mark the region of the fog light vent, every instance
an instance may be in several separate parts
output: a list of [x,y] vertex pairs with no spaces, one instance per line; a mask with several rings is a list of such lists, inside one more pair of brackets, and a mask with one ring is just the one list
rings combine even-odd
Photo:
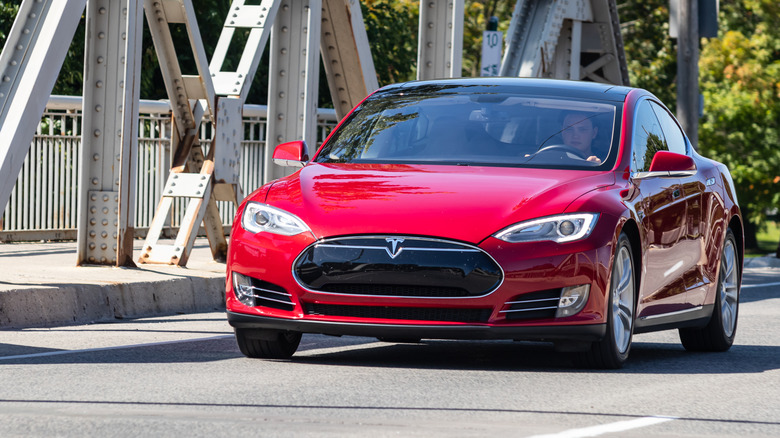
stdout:
[[243,304],[252,307],[261,306],[284,310],[293,310],[295,306],[292,300],[292,296],[285,289],[280,286],[232,271],[233,289],[237,299]]

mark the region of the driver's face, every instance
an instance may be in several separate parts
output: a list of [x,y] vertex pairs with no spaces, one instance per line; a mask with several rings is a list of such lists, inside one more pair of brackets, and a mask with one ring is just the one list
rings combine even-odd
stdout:
[[598,130],[593,125],[590,119],[577,114],[573,114],[568,116],[564,119],[562,135],[563,140],[566,145],[575,148],[584,152],[590,153],[591,144],[593,140],[597,135]]

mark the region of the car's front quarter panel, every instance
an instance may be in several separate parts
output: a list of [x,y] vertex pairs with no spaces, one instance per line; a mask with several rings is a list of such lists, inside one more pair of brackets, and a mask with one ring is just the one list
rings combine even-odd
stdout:
[[[315,241],[314,237],[309,231],[293,236],[286,236],[265,232],[253,233],[244,229],[241,225],[241,217],[245,205],[240,207],[232,229],[227,261],[226,296],[227,310],[250,314],[289,317],[294,315],[300,317],[302,312],[294,292],[298,286],[291,275],[292,262],[303,249]],[[255,279],[271,283],[278,286],[291,293],[295,308],[293,312],[262,306],[246,306],[238,300],[234,291],[232,273],[237,272]]]

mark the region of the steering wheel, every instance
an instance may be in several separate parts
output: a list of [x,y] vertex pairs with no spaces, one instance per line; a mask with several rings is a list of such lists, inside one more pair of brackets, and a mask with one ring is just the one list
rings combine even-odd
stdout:
[[547,152],[555,152],[573,154],[576,158],[587,161],[588,157],[583,155],[583,152],[573,147],[563,144],[554,144],[545,147],[537,151],[536,154]]

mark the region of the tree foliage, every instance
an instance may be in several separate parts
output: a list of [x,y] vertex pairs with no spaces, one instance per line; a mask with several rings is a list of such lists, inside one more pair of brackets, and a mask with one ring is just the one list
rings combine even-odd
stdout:
[[372,56],[380,86],[404,81],[413,80],[416,76],[417,36],[419,9],[417,2],[409,0],[363,0],[361,4],[364,21],[366,25],[367,35],[371,45]]
[[702,153],[728,164],[736,184],[740,205],[754,226],[763,223],[767,213],[776,209],[780,200],[780,80],[780,5],[774,0],[721,0],[720,29],[718,38],[705,41],[700,58],[700,85],[705,101],[704,117],[701,121],[699,135]]
[[676,106],[676,85],[677,57],[676,40],[669,38],[669,0],[618,0],[618,11],[631,85],[649,90],[657,96],[674,112]]

